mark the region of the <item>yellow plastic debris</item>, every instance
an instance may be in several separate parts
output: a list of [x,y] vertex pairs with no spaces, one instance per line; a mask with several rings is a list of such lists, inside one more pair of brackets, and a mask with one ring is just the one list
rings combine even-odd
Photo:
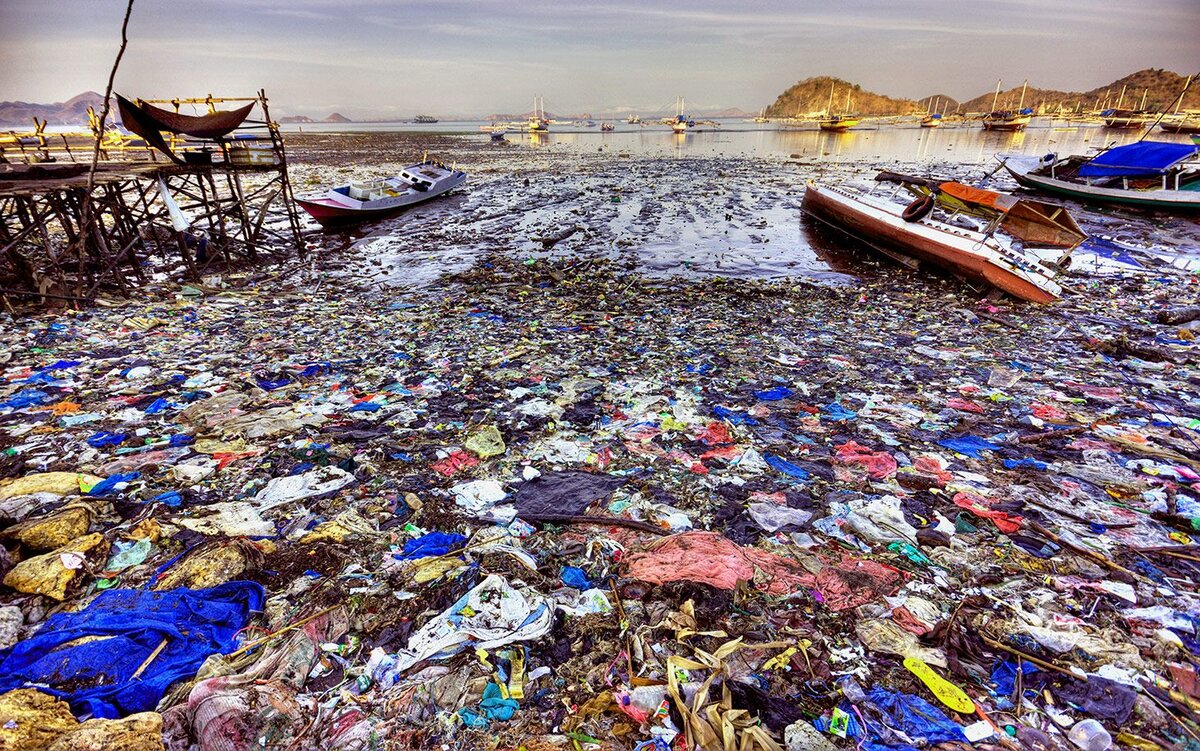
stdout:
[[90,488],[102,479],[93,475],[71,472],[50,472],[27,475],[23,477],[0,481],[0,500],[6,500],[14,497],[39,493],[50,493],[61,496],[78,493],[85,487]]
[[488,425],[474,432],[464,443],[464,447],[469,451],[484,459],[503,454],[507,450],[499,429],[493,425]]
[[33,689],[17,689],[0,695],[0,751],[46,751],[56,739],[65,733],[76,728],[79,724],[65,701]]
[[92,512],[83,506],[74,506],[40,519],[23,522],[12,527],[5,531],[4,536],[18,541],[31,550],[42,551],[54,549],[65,545],[87,533],[92,520]]
[[909,657],[904,660],[905,667],[924,683],[939,701],[949,708],[956,712],[964,714],[973,714],[976,710],[973,702],[961,689],[940,676],[921,659],[913,657]]
[[3,579],[3,584],[23,593],[44,595],[60,601],[65,598],[67,589],[80,568],[66,565],[85,557],[99,548],[108,546],[103,534],[95,533],[80,538],[69,544],[47,553],[24,560],[13,567]]
[[116,748],[122,751],[162,751],[162,716],[156,712],[141,712],[119,719],[90,719],[58,738],[46,751],[109,751]]

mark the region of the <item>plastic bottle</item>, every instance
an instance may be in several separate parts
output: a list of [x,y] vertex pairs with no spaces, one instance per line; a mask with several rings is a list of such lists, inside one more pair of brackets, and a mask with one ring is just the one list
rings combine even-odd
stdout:
[[1096,719],[1088,719],[1080,722],[1071,728],[1068,734],[1069,740],[1084,751],[1108,751],[1112,745],[1112,738],[1105,728]]

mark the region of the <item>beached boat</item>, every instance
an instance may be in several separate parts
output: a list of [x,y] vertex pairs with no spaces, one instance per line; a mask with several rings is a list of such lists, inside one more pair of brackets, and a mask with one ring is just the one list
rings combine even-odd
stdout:
[[998,156],[1004,166],[1022,186],[1068,197],[1084,202],[1147,208],[1166,211],[1200,211],[1200,143],[1184,144],[1144,140],[1106,150],[1093,157],[1073,156],[1060,159],[1053,153],[1039,159],[1016,156]]
[[[808,182],[803,202],[803,212],[869,245],[913,268],[921,261],[932,263],[968,280],[994,287],[1020,299],[1046,304],[1060,297],[1061,287],[1054,279],[1074,248],[1087,237],[1063,208],[951,182],[928,180],[884,172],[875,180],[897,183],[896,191],[886,196]],[[901,187],[917,197],[910,203],[898,199]]]
[[444,194],[464,184],[467,178],[465,173],[431,161],[407,166],[399,175],[362,182],[354,182],[329,189],[324,195],[297,197],[296,202],[322,225],[327,226],[381,218]]

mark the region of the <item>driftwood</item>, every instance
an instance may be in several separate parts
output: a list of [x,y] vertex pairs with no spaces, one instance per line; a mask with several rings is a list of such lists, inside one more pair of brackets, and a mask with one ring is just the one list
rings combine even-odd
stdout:
[[554,235],[530,237],[532,241],[541,243],[544,249],[549,249],[558,243],[570,237],[584,228],[575,225]]

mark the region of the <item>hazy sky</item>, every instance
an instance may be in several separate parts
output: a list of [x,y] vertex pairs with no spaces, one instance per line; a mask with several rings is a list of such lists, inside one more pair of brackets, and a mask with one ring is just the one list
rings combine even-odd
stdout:
[[[843,77],[879,93],[916,98],[938,92],[965,99],[992,89],[998,76],[1013,86],[1028,78],[1033,86],[1086,91],[1139,68],[1160,67],[1186,74],[1200,69],[1200,0],[827,0],[822,2],[743,0],[623,0],[619,2],[545,0],[135,0],[129,46],[117,79],[117,91],[146,98],[216,94],[246,94],[265,87],[277,113],[321,116],[337,110],[351,117],[474,114],[525,111],[534,93],[544,94],[547,110],[561,112],[629,107],[649,112],[684,96],[696,107],[760,108],[798,79],[825,74]],[[84,90],[103,90],[117,42],[124,0],[0,0],[0,100],[61,101]]]

